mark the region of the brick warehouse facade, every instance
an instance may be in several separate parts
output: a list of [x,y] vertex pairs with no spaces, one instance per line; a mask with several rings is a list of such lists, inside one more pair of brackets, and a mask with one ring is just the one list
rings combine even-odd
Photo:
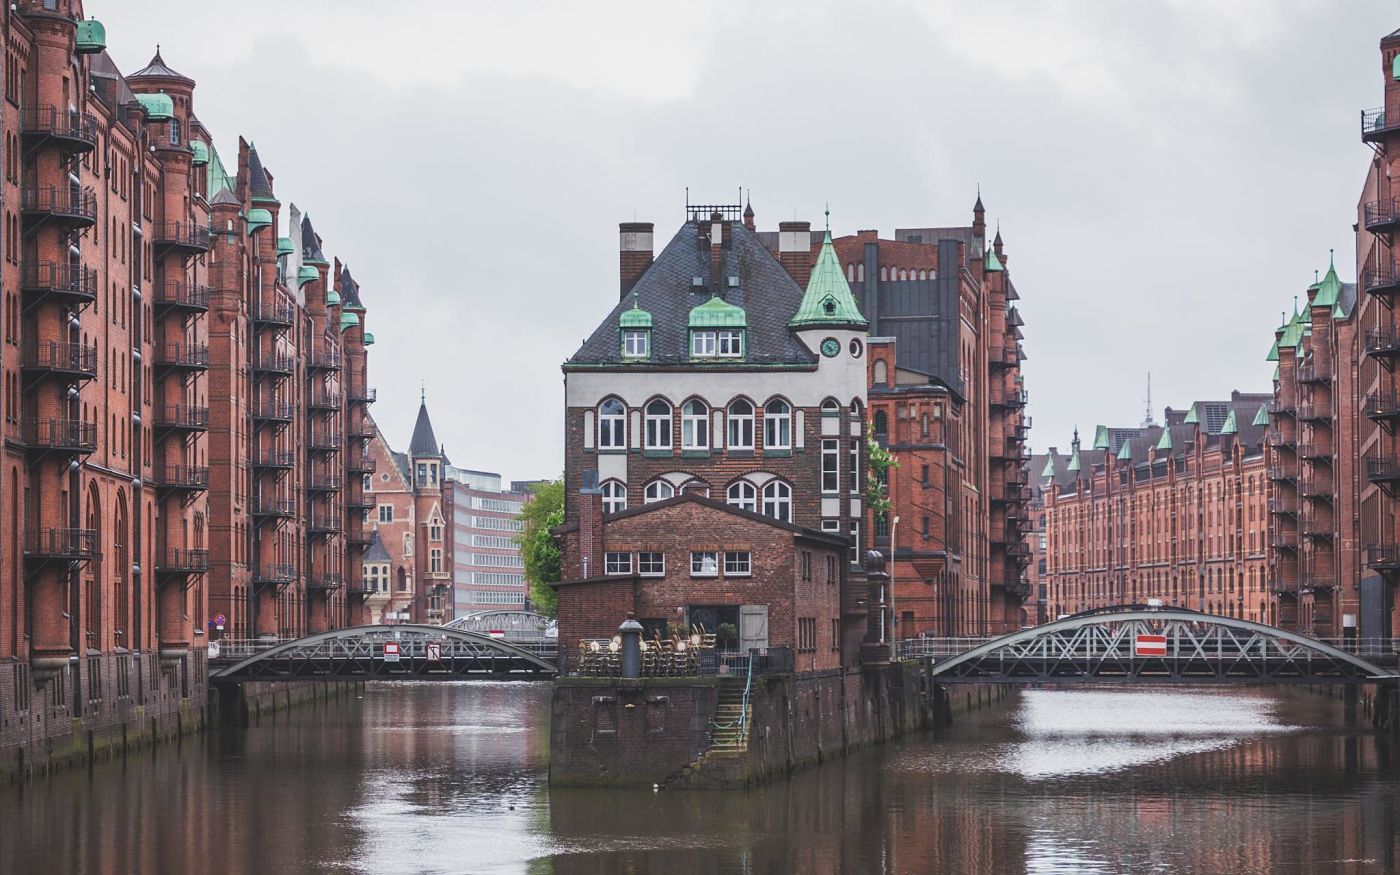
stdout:
[[1092,449],[1082,450],[1077,433],[1068,456],[1050,452],[1040,473],[1045,506],[1047,615],[1050,619],[1091,609],[1160,600],[1165,604],[1266,623],[1275,622],[1269,595],[1270,541],[1265,441],[1271,395],[1234,392],[1228,401],[1198,401],[1185,411],[1167,409],[1164,424],[1127,428],[1098,427]]
[[43,744],[51,753],[85,735],[120,734],[141,714],[139,733],[167,730],[203,705],[210,616],[223,611],[229,635],[292,634],[358,621],[358,602],[340,584],[356,560],[357,514],[342,498],[347,441],[362,427],[367,336],[353,280],[326,265],[313,231],[292,212],[290,237],[277,237],[278,205],[255,150],[240,144],[237,169],[228,175],[194,111],[194,82],[155,57],[146,68],[124,77],[107,54],[102,24],[84,18],[80,0],[19,0],[2,11],[7,59],[0,122],[3,133],[3,346],[0,350],[5,447],[0,483],[5,531],[0,539],[0,746],[7,762]]

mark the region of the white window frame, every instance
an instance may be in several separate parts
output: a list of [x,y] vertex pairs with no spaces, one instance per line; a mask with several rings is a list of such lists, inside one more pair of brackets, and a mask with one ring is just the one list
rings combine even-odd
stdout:
[[668,481],[661,479],[656,479],[646,485],[644,492],[644,505],[673,498],[675,494],[674,486]]
[[649,358],[649,339],[650,331],[646,329],[623,329],[623,355],[627,358]]
[[696,358],[715,358],[717,346],[717,331],[708,330],[692,330],[690,339],[691,357]]
[[737,480],[728,487],[726,497],[727,503],[749,512],[757,512],[758,506],[758,489],[750,482],[746,480]]
[[792,407],[784,399],[773,399],[764,407],[764,449],[790,450],[792,446]]
[[692,551],[690,561],[691,577],[719,577],[719,555],[717,551]]
[[726,329],[717,332],[716,356],[735,358],[743,356],[744,331],[739,329]]
[[394,522],[393,504],[379,504],[377,507],[377,522],[387,524]]
[[637,554],[637,572],[639,576],[650,577],[660,577],[665,575],[665,553],[657,551],[642,551]]
[[[727,427],[728,449],[749,450],[754,449],[754,432],[755,410],[753,404],[746,399],[741,398],[731,402],[727,412],[728,423]],[[740,405],[747,409],[747,413],[735,413],[736,408]]]
[[[709,420],[710,412],[707,404],[699,399],[691,399],[683,404],[681,418],[682,450],[707,450],[709,446]],[[695,412],[698,407],[699,413]]]
[[792,522],[792,489],[785,481],[774,479],[765,484],[762,490],[762,514],[784,522]]
[[[616,398],[607,398],[598,406],[598,449],[626,449],[626,405]],[[611,405],[615,405],[620,408],[620,412],[607,413],[603,412]]]
[[821,451],[821,490],[823,494],[834,494],[839,493],[841,484],[840,471],[840,440],[827,438],[822,440]]
[[605,481],[600,487],[602,495],[602,505],[604,513],[615,513],[627,509],[627,490],[625,485],[620,481],[614,479]]
[[658,398],[649,402],[644,410],[645,428],[645,447],[649,450],[672,450],[672,434],[673,412],[671,405],[663,399]]
[[604,575],[627,575],[632,573],[632,556],[631,552],[615,551],[605,552],[605,560]]
[[724,551],[724,577],[746,577],[752,575],[752,558],[751,551]]

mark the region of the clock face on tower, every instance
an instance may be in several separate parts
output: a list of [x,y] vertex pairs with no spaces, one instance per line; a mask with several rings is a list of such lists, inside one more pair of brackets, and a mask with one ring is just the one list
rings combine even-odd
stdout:
[[822,354],[828,357],[834,357],[839,354],[841,347],[840,342],[834,338],[828,337],[821,342],[821,350]]

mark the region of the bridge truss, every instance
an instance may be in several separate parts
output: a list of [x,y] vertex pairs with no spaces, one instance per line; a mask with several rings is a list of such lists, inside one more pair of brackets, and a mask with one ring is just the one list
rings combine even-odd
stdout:
[[1316,639],[1249,621],[1177,609],[1132,609],[1107,612],[1090,612],[997,638],[945,657],[930,655],[935,683],[1062,683],[1066,682],[1261,683],[1363,683],[1398,679],[1394,668],[1383,669],[1377,661],[1393,667],[1395,654],[1363,658]]
[[550,677],[557,672],[554,664],[538,652],[489,635],[441,626],[403,624],[352,627],[286,641],[225,664],[211,666],[210,679],[215,681],[344,680],[456,680],[476,678],[535,680]]

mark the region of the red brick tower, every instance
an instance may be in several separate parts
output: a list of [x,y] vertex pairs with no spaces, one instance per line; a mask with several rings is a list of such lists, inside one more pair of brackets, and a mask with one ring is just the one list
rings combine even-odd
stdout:
[[336,330],[340,337],[342,366],[341,385],[346,389],[343,416],[347,436],[345,462],[349,487],[346,511],[346,551],[344,575],[350,586],[343,607],[346,625],[359,625],[368,622],[369,616],[365,602],[369,594],[363,585],[363,554],[371,543],[371,533],[363,519],[367,511],[363,480],[376,472],[375,462],[367,447],[376,432],[367,406],[376,400],[376,391],[368,386],[367,351],[375,339],[366,326],[366,309],[361,300],[359,287],[348,270],[335,261],[337,293],[340,309]]

